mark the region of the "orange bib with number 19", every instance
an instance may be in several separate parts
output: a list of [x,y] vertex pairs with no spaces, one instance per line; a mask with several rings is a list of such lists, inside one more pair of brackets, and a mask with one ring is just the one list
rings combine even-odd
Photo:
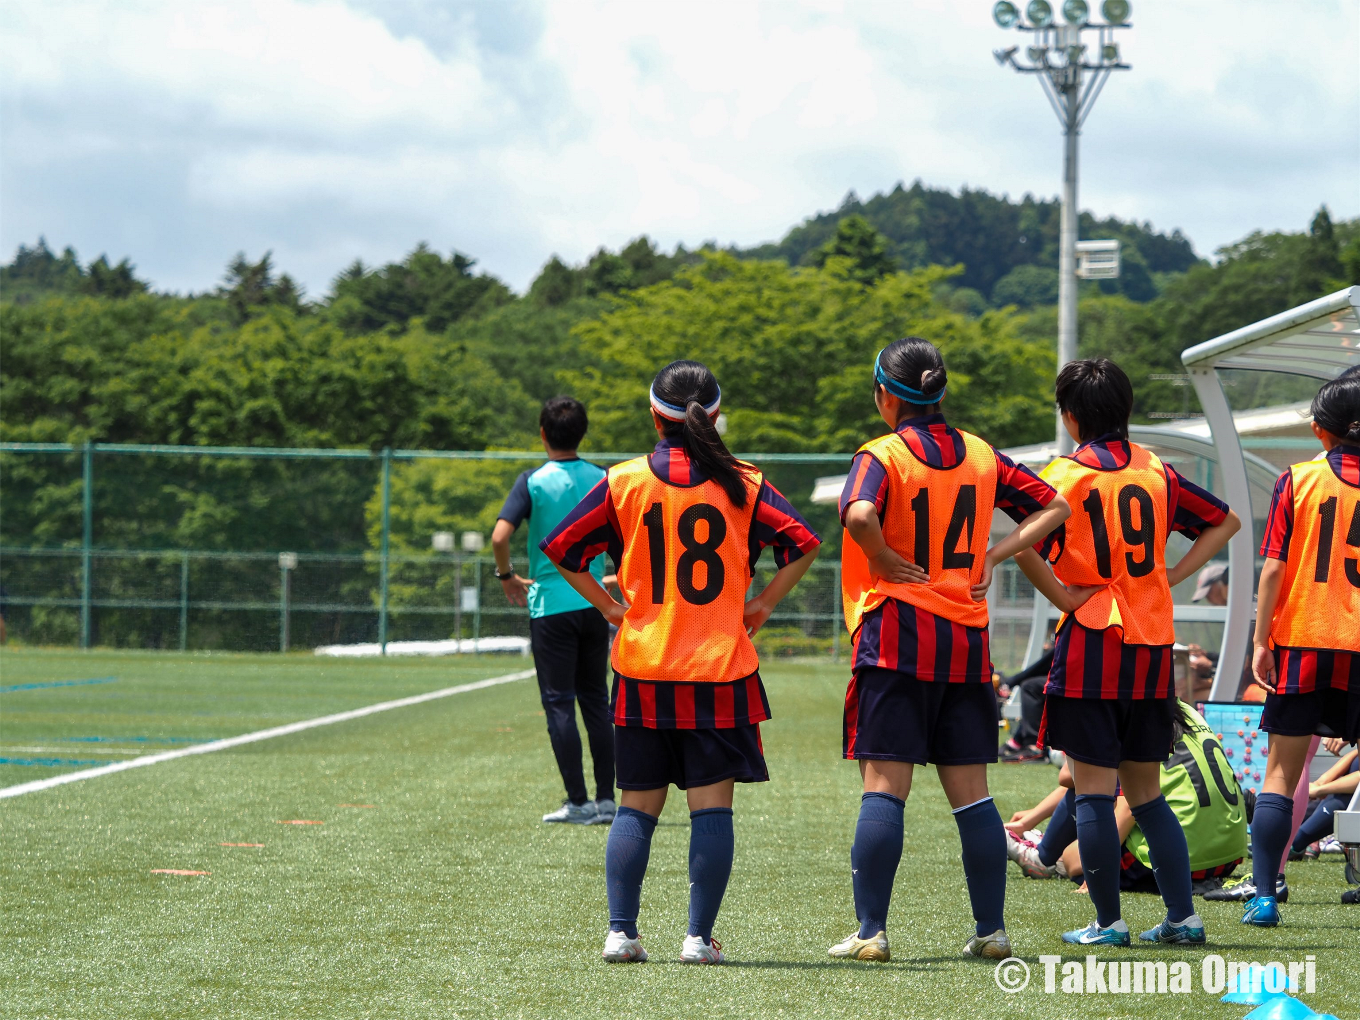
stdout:
[[625,677],[657,682],[731,682],[757,673],[759,659],[742,620],[751,575],[748,539],[763,477],[753,469],[746,474],[747,505],[737,509],[719,484],[708,480],[691,487],[674,486],[657,477],[645,456],[610,468],[607,481],[624,547],[618,578],[628,609],[613,646],[613,668]]
[[1161,646],[1174,643],[1173,604],[1165,567],[1165,547],[1168,536],[1168,492],[1164,466],[1154,454],[1130,442],[1130,461],[1121,469],[1097,470],[1069,458],[1059,458],[1040,474],[1064,496],[1073,510],[1065,525],[1065,542],[1053,572],[1066,585],[1103,586],[1076,613],[1077,622],[1094,631],[1120,626],[1125,644]]

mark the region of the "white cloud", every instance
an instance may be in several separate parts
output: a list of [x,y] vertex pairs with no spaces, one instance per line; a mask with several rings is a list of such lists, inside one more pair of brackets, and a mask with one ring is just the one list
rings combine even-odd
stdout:
[[[0,206],[0,246],[7,250],[44,232],[53,244],[73,243],[84,257],[129,254],[160,287],[210,287],[233,252],[275,250],[276,261],[318,293],[356,255],[370,262],[399,257],[419,240],[466,251],[519,288],[554,251],[574,261],[645,232],[665,244],[772,240],[805,215],[834,206],[851,187],[866,195],[918,177],[935,186],[1052,195],[1058,186],[1061,139],[1037,83],[996,67],[989,54],[1009,38],[989,22],[988,3],[647,3],[617,2],[421,3],[416,0],[52,3],[6,1],[0,19]],[[1123,50],[1135,69],[1113,77],[1086,127],[1082,145],[1082,206],[1185,230],[1204,254],[1254,229],[1300,229],[1322,201],[1344,216],[1360,215],[1360,72],[1353,58],[1360,36],[1360,15],[1353,4],[1138,0]]]

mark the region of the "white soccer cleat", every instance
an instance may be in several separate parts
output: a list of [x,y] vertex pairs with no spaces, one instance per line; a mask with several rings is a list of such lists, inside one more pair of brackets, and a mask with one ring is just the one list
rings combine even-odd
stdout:
[[617,812],[616,803],[611,799],[605,798],[595,801],[595,805],[597,810],[596,824],[611,824],[615,817]]
[[1012,947],[1004,929],[999,929],[988,936],[972,936],[965,946],[961,955],[994,960],[1003,960],[1009,958],[1013,955]]
[[1047,866],[1039,859],[1037,848],[1027,844],[1021,846],[1018,851],[1015,860],[1021,870],[1027,877],[1035,879],[1043,879],[1052,878],[1057,875],[1057,865]]
[[861,939],[856,932],[827,950],[832,958],[879,962],[888,962],[891,956],[885,931],[880,931],[868,939]]
[[717,964],[726,962],[726,957],[721,951],[721,944],[715,940],[706,943],[701,936],[687,936],[684,941],[680,957],[681,962],[699,964]]
[[639,939],[629,938],[624,932],[611,930],[608,934],[602,953],[603,959],[608,962],[644,962],[649,958]]
[[1011,829],[1005,829],[1007,857],[1012,861],[1018,862],[1020,849],[1027,845],[1032,845],[1031,842],[1023,837],[1016,835]]
[[598,808],[594,802],[588,801],[582,805],[575,805],[566,800],[560,808],[543,816],[542,821],[546,823],[563,823],[583,825],[595,824],[598,820]]

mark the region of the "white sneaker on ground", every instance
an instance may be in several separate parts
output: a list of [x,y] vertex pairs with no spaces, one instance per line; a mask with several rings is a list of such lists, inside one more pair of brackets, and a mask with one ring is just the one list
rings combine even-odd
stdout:
[[566,800],[560,808],[543,816],[542,821],[546,823],[565,823],[583,825],[593,824],[598,821],[598,809],[594,802],[589,801],[581,805],[575,805]]
[[721,944],[714,939],[707,943],[699,936],[687,936],[684,941],[680,957],[682,963],[715,964],[726,962],[726,957],[721,951]]
[[1009,959],[1013,954],[1012,947],[1004,930],[999,929],[988,936],[972,936],[965,946],[961,955],[997,960]]
[[1008,828],[1004,830],[1006,838],[1006,849],[1008,858],[1012,861],[1018,862],[1018,855],[1021,848],[1030,842],[1026,839],[1016,834]]
[[829,948],[828,953],[832,958],[879,962],[888,962],[891,957],[888,941],[884,930],[867,939],[860,939],[857,930],[841,942]]
[[615,802],[611,799],[606,798],[595,801],[597,812],[596,824],[611,824],[615,817],[617,810]]
[[603,959],[608,962],[644,962],[649,958],[639,939],[631,939],[624,932],[611,930],[608,934],[602,953]]

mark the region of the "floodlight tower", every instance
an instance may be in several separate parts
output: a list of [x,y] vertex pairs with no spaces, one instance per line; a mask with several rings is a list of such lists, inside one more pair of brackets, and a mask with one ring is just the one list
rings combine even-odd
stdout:
[[[1111,71],[1130,69],[1121,59],[1114,31],[1129,27],[1130,3],[1126,0],[1104,0],[1100,8],[1106,23],[1091,23],[1086,0],[1065,0],[1061,7],[1065,25],[1055,25],[1053,6],[1046,0],[1029,0],[1023,21],[1017,3],[1001,0],[993,8],[994,21],[1002,28],[1034,33],[1032,44],[1025,47],[1023,60],[1017,58],[1020,45],[993,52],[999,64],[1023,73],[1036,74],[1064,130],[1064,182],[1061,213],[1059,265],[1058,368],[1077,357],[1077,298],[1076,247],[1078,231],[1077,187],[1078,143],[1079,131]],[[1060,452],[1069,454],[1074,447],[1059,418],[1056,434]],[[1091,59],[1082,32],[1098,34]]]

